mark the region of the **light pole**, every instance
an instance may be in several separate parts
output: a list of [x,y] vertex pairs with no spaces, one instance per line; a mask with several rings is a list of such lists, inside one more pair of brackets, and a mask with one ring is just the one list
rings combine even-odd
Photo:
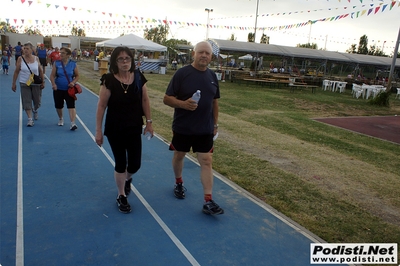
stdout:
[[258,14],[259,0],[257,0],[256,10],[255,23],[254,38],[254,43],[256,42],[256,38],[257,24]]
[[310,24],[310,29],[308,39],[308,43],[311,44],[310,42],[311,36],[312,24],[314,23],[310,20],[308,21]]
[[207,18],[207,27],[206,36],[206,40],[208,40],[209,34],[209,13],[214,11],[212,10],[214,9],[205,8],[205,11],[208,13]]

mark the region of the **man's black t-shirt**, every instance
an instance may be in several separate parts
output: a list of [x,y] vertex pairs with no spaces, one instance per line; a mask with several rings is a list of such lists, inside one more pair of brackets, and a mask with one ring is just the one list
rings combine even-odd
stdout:
[[205,71],[196,70],[191,64],[178,70],[171,80],[166,91],[166,95],[176,97],[180,100],[186,100],[191,97],[197,90],[201,90],[201,97],[196,110],[192,111],[186,110],[179,108],[175,108],[174,117],[172,128],[174,132],[186,135],[200,135],[213,134],[214,129],[213,100],[220,98],[220,92],[217,78],[214,72],[209,69]]

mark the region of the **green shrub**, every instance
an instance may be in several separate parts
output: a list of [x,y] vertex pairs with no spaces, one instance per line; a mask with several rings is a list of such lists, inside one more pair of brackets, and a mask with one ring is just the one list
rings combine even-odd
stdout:
[[376,96],[376,97],[369,100],[369,103],[373,105],[382,106],[390,107],[389,97],[390,99],[390,92],[382,91]]

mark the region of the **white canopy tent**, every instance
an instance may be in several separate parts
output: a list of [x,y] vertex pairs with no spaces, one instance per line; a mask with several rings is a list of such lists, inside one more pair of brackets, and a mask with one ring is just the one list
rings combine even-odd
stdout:
[[251,54],[247,54],[245,55],[240,57],[237,59],[244,60],[252,60],[253,56]]
[[231,55],[219,54],[219,56],[223,59],[229,58],[233,56]]
[[124,35],[117,38],[99,42],[95,43],[97,47],[109,47],[114,48],[120,46],[125,46],[131,49],[146,51],[150,51],[157,52],[167,51],[167,47],[161,45],[148,40],[142,38],[133,34],[127,34],[129,35]]

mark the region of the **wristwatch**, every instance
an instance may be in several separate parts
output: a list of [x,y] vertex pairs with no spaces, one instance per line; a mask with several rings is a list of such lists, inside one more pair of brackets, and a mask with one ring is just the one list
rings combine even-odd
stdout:
[[216,124],[215,123],[214,128],[218,128],[218,124]]
[[152,123],[152,119],[147,119],[146,122],[148,123]]

